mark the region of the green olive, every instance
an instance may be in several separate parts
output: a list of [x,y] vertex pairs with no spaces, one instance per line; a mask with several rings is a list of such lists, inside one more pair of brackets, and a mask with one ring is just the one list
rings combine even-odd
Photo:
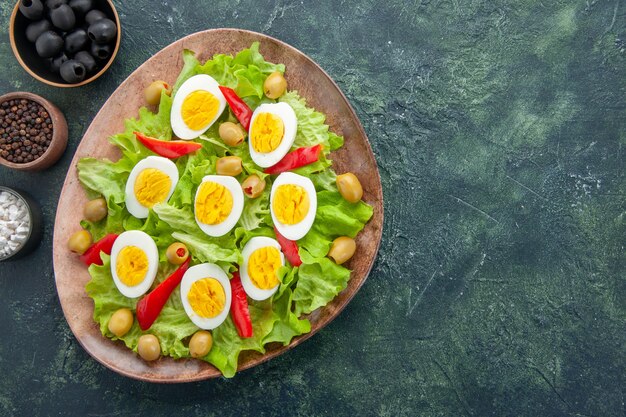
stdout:
[[189,350],[192,357],[196,358],[200,358],[206,356],[210,351],[212,347],[213,341],[212,336],[210,332],[203,330],[195,332],[189,343]]
[[175,242],[169,246],[166,252],[166,257],[170,263],[176,265],[180,265],[186,261],[189,256],[189,252],[187,248],[183,243],[179,242]]
[[356,249],[356,245],[355,241],[351,238],[346,236],[342,236],[335,239],[332,244],[329,252],[328,256],[334,260],[336,264],[340,265],[350,259],[354,254]]
[[219,127],[219,135],[225,144],[229,146],[236,146],[243,143],[246,133],[242,126],[240,124],[236,124],[232,122],[223,122]]
[[133,324],[134,320],[133,315],[130,309],[126,308],[121,308],[114,313],[109,320],[108,324],[108,328],[110,332],[114,334],[117,338],[124,336],[131,328]]
[[256,198],[260,196],[263,192],[265,188],[266,184],[265,180],[262,179],[258,176],[253,174],[245,179],[242,184],[242,188],[245,194],[250,198]]
[[151,334],[144,334],[139,338],[138,342],[137,351],[140,356],[146,361],[153,361],[159,358],[161,353],[161,349],[159,341],[157,337]]
[[162,91],[165,90],[166,95],[171,95],[171,88],[169,84],[162,80],[158,80],[153,82],[144,90],[144,94],[146,102],[150,105],[157,105],[160,103]]
[[269,75],[266,79],[263,86],[265,95],[271,99],[276,99],[283,95],[287,88],[287,82],[282,73],[276,71]]
[[218,159],[216,166],[216,171],[218,175],[233,176],[239,175],[242,171],[242,159],[237,156],[227,156]]
[[107,216],[108,212],[107,201],[103,198],[97,198],[86,203],[83,210],[83,215],[85,219],[91,222],[97,222],[101,220]]
[[70,238],[68,242],[68,246],[70,250],[81,255],[84,254],[91,245],[92,241],[92,237],[89,231],[85,230],[81,230],[74,233]]
[[360,182],[356,176],[352,173],[347,173],[337,176],[336,181],[337,186],[343,198],[349,202],[354,203],[358,202],[362,198],[363,194],[363,189]]

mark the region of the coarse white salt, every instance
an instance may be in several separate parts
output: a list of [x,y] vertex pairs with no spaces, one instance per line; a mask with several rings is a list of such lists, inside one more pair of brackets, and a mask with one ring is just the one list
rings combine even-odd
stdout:
[[27,239],[30,228],[30,220],[27,206],[22,200],[12,193],[5,191],[0,191],[0,259],[11,255],[19,249]]

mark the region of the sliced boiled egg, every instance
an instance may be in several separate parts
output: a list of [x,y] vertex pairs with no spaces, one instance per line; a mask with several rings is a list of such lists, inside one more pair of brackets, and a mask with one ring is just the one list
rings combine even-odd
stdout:
[[210,175],[204,177],[196,192],[194,202],[194,208],[195,220],[203,232],[210,236],[217,237],[222,236],[229,232],[235,225],[238,221],[243,211],[244,197],[242,189],[239,183],[234,177],[217,175]]
[[178,138],[187,140],[196,138],[206,131],[217,119],[222,113],[226,106],[226,101],[221,91],[220,91],[218,82],[210,76],[205,74],[199,74],[191,77],[182,84],[176,93],[173,100],[170,118],[172,129],[174,133]]
[[209,330],[218,327],[227,317],[230,309],[231,301],[231,288],[229,279],[225,272],[216,264],[204,263],[189,268],[185,273],[182,279],[180,289],[182,303],[186,313],[193,323],[201,329]]
[[128,211],[136,218],[147,218],[149,211],[155,204],[167,201],[173,193],[179,178],[178,170],[174,162],[166,158],[157,156],[150,156],[138,162],[133,168],[126,183],[125,190],[125,200]]
[[276,240],[268,237],[253,237],[245,245],[242,252],[243,262],[240,269],[240,275],[242,284],[249,297],[255,300],[264,300],[272,296],[278,289],[280,282],[277,275],[277,270],[285,264],[284,257],[279,244]]
[[314,185],[310,179],[290,172],[286,172],[281,174],[275,179],[271,189],[270,200],[270,208],[271,214],[274,224],[280,233],[289,240],[298,240],[305,236],[312,226],[315,219],[317,207],[317,196]]
[[288,153],[294,142],[297,130],[297,121],[295,113],[291,106],[286,103],[269,103],[260,105],[254,112],[252,116],[249,131],[249,149],[252,160],[260,167],[269,167],[276,164]]
[[149,235],[144,232],[136,230],[124,232],[117,237],[112,247],[110,260],[112,277],[116,286],[122,295],[129,298],[135,298],[139,297],[148,291],[152,284],[157,274],[159,256],[157,247],[154,241]]

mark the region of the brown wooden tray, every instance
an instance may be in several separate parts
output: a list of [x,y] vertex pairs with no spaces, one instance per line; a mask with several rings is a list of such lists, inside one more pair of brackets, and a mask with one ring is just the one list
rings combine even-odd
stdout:
[[204,361],[189,359],[176,360],[166,357],[151,363],[146,363],[120,341],[115,342],[104,337],[93,319],[93,301],[86,295],[85,286],[91,277],[76,256],[71,256],[66,244],[70,235],[78,229],[83,210],[76,210],[88,200],[78,180],[76,166],[79,159],[88,156],[118,160],[120,152],[106,141],[109,136],[124,130],[124,119],[137,116],[139,108],[144,105],[143,88],[152,81],[160,78],[173,84],[182,67],[182,50],[187,49],[195,51],[199,59],[203,62],[219,52],[233,54],[248,47],[255,41],[261,41],[260,50],[267,60],[285,64],[289,88],[297,91],[306,99],[308,104],[326,115],[330,130],[345,137],[345,146],[331,155],[337,173],[352,171],[359,177],[364,189],[364,200],[374,207],[374,216],[357,238],[358,251],[347,265],[353,272],[347,288],[326,306],[310,313],[311,332],[296,338],[287,346],[276,344],[267,345],[266,353],[242,352],[239,359],[239,371],[252,367],[279,355],[303,342],[324,327],[342,311],[366,280],[376,257],[382,236],[383,214],[383,196],[379,173],[368,139],[356,115],[344,95],[332,80],[315,62],[298,50],[280,41],[262,34],[238,29],[215,29],[192,34],[166,47],[142,65],[123,82],[103,106],[87,130],[75,154],[61,193],[54,227],[53,258],[57,290],[63,311],[70,327],[79,342],[90,355],[107,367],[123,375],[145,381],[169,383],[188,382],[217,377],[222,374],[214,367]]

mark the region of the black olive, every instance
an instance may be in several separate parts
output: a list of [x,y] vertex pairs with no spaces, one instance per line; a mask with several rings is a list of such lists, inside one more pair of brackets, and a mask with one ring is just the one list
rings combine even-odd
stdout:
[[65,49],[68,53],[73,54],[84,49],[87,45],[88,41],[88,36],[84,29],[76,29],[65,37]]
[[86,71],[85,66],[81,63],[75,60],[68,60],[61,65],[60,72],[61,77],[67,82],[73,84],[81,82],[86,77]]
[[23,15],[27,18],[31,20],[36,20],[41,18],[43,14],[43,5],[40,0],[21,0],[19,5],[19,9]]
[[108,59],[111,55],[112,50],[111,46],[107,44],[103,45],[102,44],[92,43],[91,46],[91,55],[98,59],[103,61]]
[[109,42],[116,38],[115,37],[117,32],[117,26],[111,19],[105,18],[106,19],[101,19],[93,23],[89,26],[88,33],[89,38],[93,41],[100,44],[104,44]]
[[61,54],[55,57],[50,59],[50,67],[51,71],[55,73],[59,73],[61,65],[70,59],[68,57],[63,51]]
[[89,52],[85,51],[79,51],[74,57],[75,60],[83,64],[87,72],[87,73],[91,73],[95,71],[97,67],[96,61],[95,61],[93,56]]
[[99,10],[94,9],[88,12],[85,17],[85,21],[90,25],[97,21],[98,20],[102,19],[107,18],[106,14]]
[[64,4],[67,4],[67,0],[46,0],[45,4],[49,11],[55,9]]
[[41,34],[51,29],[53,27],[48,20],[44,19],[39,21],[31,23],[27,26],[26,31],[26,37],[29,41],[34,43]]
[[63,40],[56,32],[52,31],[46,31],[40,35],[37,39],[35,44],[36,50],[39,56],[43,58],[48,58],[57,55],[63,48]]
[[50,18],[54,26],[59,29],[63,31],[69,31],[73,29],[76,23],[76,19],[73,11],[67,4],[63,4],[58,7],[50,11]]
[[78,19],[82,19],[89,11],[93,9],[94,5],[94,0],[70,0],[69,5],[73,10]]

